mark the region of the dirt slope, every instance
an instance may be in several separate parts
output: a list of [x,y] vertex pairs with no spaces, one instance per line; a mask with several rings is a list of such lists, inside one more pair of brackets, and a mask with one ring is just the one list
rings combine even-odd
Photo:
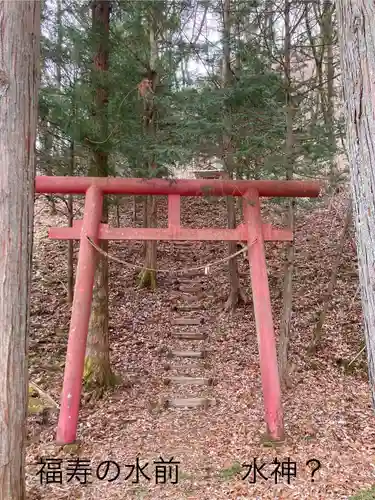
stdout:
[[[68,483],[64,475],[62,484],[40,485],[37,463],[41,456],[64,458],[64,471],[71,455],[53,445],[57,416],[51,415],[46,423],[38,416],[30,416],[27,468],[30,499],[182,499],[210,500],[233,499],[344,499],[354,492],[374,483],[375,428],[363,358],[359,358],[350,374],[344,374],[341,359],[352,359],[361,348],[361,314],[354,247],[350,236],[344,250],[337,286],[325,326],[322,349],[313,358],[306,353],[321,298],[326,288],[339,234],[343,223],[345,200],[341,197],[312,210],[301,210],[297,218],[296,241],[297,259],[294,286],[293,339],[291,343],[292,388],[283,395],[287,441],[277,449],[265,447],[260,438],[265,429],[252,302],[229,316],[222,311],[228,292],[226,268],[214,269],[201,279],[205,294],[195,315],[204,318],[203,330],[209,335],[206,344],[209,354],[202,367],[195,373],[215,378],[216,384],[206,393],[217,400],[217,404],[205,410],[164,410],[160,405],[165,396],[198,394],[200,389],[173,388],[163,384],[163,378],[172,374],[184,374],[189,368],[167,359],[163,347],[182,347],[171,339],[171,319],[176,318],[177,286],[176,276],[160,275],[159,288],[154,294],[134,287],[135,271],[111,262],[111,357],[114,369],[126,383],[98,402],[84,403],[80,416],[80,457],[91,460],[92,485],[80,485],[75,478]],[[66,243],[46,239],[47,227],[67,224],[61,215],[51,216],[46,205],[39,199],[36,204],[35,241],[30,350],[30,377],[59,402],[70,312],[65,302],[65,263]],[[204,264],[226,255],[225,244],[197,243],[183,251],[168,243],[158,245],[159,266],[165,270]],[[186,200],[181,211],[183,223],[190,226],[225,225],[225,204],[223,200],[215,204],[202,200]],[[275,324],[277,328],[280,317],[283,261],[282,243],[267,244],[267,257]],[[257,476],[255,484],[241,478],[249,470],[241,464],[251,464],[256,456],[258,464],[267,463],[261,470],[266,477],[275,469],[274,460],[296,462],[296,477],[287,478],[273,475],[266,480]],[[165,460],[173,458],[180,462],[178,484],[155,484],[155,464],[160,456]],[[140,262],[140,243],[111,243],[110,252],[127,262]],[[113,460],[121,466],[120,477],[111,482],[96,478],[96,467],[104,460]],[[125,480],[138,456],[142,465],[147,461],[149,480],[141,476],[138,483],[132,483],[136,474]],[[242,283],[251,298],[247,264],[241,261]],[[123,203],[121,226],[130,225],[130,202]],[[311,482],[311,467],[305,463],[314,458],[320,461],[321,466]],[[160,220],[165,227],[166,203],[162,200],[159,207]]]

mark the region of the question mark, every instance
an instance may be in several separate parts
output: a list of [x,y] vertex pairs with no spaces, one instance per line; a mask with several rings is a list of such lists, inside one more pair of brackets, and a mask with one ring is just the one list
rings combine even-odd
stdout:
[[306,462],[306,466],[307,466],[311,463],[315,463],[317,464],[315,468],[314,467],[311,473],[311,481],[314,482],[313,475],[314,477],[315,472],[316,472],[320,469],[321,465],[320,461],[316,459],[311,459]]

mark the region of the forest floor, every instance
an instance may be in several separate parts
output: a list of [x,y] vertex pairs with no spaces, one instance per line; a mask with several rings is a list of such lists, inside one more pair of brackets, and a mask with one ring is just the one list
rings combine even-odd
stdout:
[[[79,448],[64,449],[53,444],[58,414],[52,412],[47,419],[39,415],[29,415],[27,459],[28,499],[172,499],[176,500],[267,499],[347,499],[360,490],[371,488],[375,483],[375,425],[363,353],[346,369],[363,345],[360,301],[353,234],[348,235],[342,256],[337,284],[325,324],[321,347],[315,356],[307,353],[307,349],[328,282],[345,216],[345,195],[341,194],[334,199],[299,210],[295,230],[296,258],[293,297],[292,338],[290,346],[291,387],[282,394],[287,441],[274,449],[260,439],[265,430],[257,346],[247,263],[240,258],[241,281],[250,302],[229,315],[223,311],[229,288],[226,266],[213,269],[201,278],[205,291],[200,301],[202,307],[195,315],[204,317],[206,323],[200,328],[209,334],[206,343],[209,354],[203,369],[206,376],[215,378],[216,384],[209,389],[217,404],[205,410],[181,410],[163,409],[159,402],[174,389],[163,385],[163,379],[171,373],[163,347],[172,347],[170,320],[176,316],[176,276],[160,275],[157,291],[139,290],[135,284],[136,271],[110,261],[110,338],[112,367],[124,383],[97,401],[82,401],[78,434]],[[66,264],[67,242],[47,239],[47,227],[67,225],[66,219],[60,212],[52,217],[48,204],[40,198],[36,202],[29,362],[30,378],[58,402],[61,392],[70,313],[66,300]],[[190,251],[183,251],[169,243],[158,244],[158,265],[164,269],[175,269],[209,263],[228,254],[225,244],[196,242]],[[182,204],[182,223],[192,227],[225,226],[225,200],[189,199]],[[282,243],[267,243],[267,259],[275,326],[278,331],[282,301],[284,251]],[[109,252],[127,263],[141,262],[141,242],[111,242]],[[38,476],[40,457],[62,459],[62,483],[45,484],[46,476]],[[176,469],[172,467],[172,477],[164,484],[156,484],[156,460],[178,460],[178,482],[174,485]],[[81,484],[75,476],[69,482],[66,473],[76,455],[91,462],[86,464],[89,484]],[[104,480],[97,477],[98,464],[109,459],[120,466],[120,477],[110,482],[116,472],[114,464]],[[121,226],[131,225],[131,201],[126,199],[121,210]],[[159,220],[166,225],[166,199],[160,199]],[[263,476],[246,475],[255,458]],[[270,221],[280,222],[273,209],[269,207],[264,216]],[[312,476],[312,464],[306,465],[309,459],[319,460],[321,468]],[[136,483],[137,459],[149,479],[141,475]],[[283,475],[275,473],[276,459],[283,465]],[[189,392],[180,386],[174,393],[183,397]],[[288,484],[288,459],[291,476]],[[85,467],[81,461],[81,478]],[[105,472],[102,464],[99,475]]]

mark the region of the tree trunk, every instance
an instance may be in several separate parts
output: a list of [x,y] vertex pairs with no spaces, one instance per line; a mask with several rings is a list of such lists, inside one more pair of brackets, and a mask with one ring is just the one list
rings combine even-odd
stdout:
[[[96,396],[100,396],[106,387],[113,385],[115,379],[110,365],[108,329],[108,259],[100,253],[97,257],[97,266],[94,289],[85,361],[84,379],[86,388],[94,388]],[[99,139],[93,149],[93,162],[91,170],[91,175],[104,177],[108,176],[108,154],[104,140],[108,135],[108,123],[107,116],[108,94],[107,84],[105,80],[108,69],[108,59],[110,2],[102,0],[92,1],[92,14],[93,28],[98,40],[98,48],[94,59],[96,83],[96,102],[94,120],[96,120]],[[108,199],[104,200],[102,223],[108,223]],[[108,241],[102,241],[100,247],[108,253]]]
[[[284,268],[283,302],[279,341],[279,370],[282,387],[289,387],[289,368],[288,359],[289,349],[290,331],[293,303],[293,292],[292,287],[294,267],[295,250],[293,241],[286,243],[286,260]],[[288,221],[287,225],[293,232],[295,226],[294,222],[295,216],[295,200],[288,200]]]
[[336,146],[336,137],[334,129],[334,67],[333,44],[333,39],[334,35],[332,22],[333,2],[330,0],[324,0],[323,11],[323,21],[322,25],[323,31],[323,45],[327,47],[326,68],[327,90],[327,101],[326,120],[331,158],[330,176],[330,186],[334,187],[336,180],[336,160],[335,156],[337,147]]
[[[67,263],[67,301],[69,305],[73,305],[74,287],[74,262],[73,264],[74,256],[74,240],[68,240]],[[73,226],[73,211],[74,207],[73,202],[73,195],[68,195],[68,226],[71,227]]]
[[116,227],[120,227],[120,200],[119,196],[115,196],[115,202],[114,200],[115,210],[115,217],[116,223],[115,221]]
[[[73,302],[74,288],[74,267],[73,263],[74,249],[74,240],[68,240],[67,263],[67,301],[71,306]],[[68,226],[71,227],[73,226],[73,220],[74,216],[73,211],[74,207],[73,202],[73,195],[69,194],[68,197],[67,207],[68,211]],[[70,145],[70,160],[69,175],[74,175],[75,165],[75,144],[73,139]]]
[[309,347],[309,352],[315,352],[317,349],[321,340],[323,327],[330,303],[334,289],[336,285],[338,271],[347,235],[352,215],[352,204],[349,202],[346,214],[344,225],[337,248],[335,260],[332,267],[331,276],[327,291],[324,297],[322,310],[319,316],[319,319],[314,330],[312,342]]
[[[149,217],[148,202],[148,198],[146,195],[142,197],[142,226],[143,228],[147,228],[149,224]],[[142,255],[144,259],[146,258],[148,242],[145,240],[143,245],[142,248]]]
[[362,0],[338,0],[336,4],[339,27],[338,31],[340,43],[342,77],[345,108],[347,146],[351,173],[352,197],[356,234],[358,258],[364,320],[364,328],[367,350],[369,378],[374,410],[375,408],[375,271],[375,156],[373,132],[375,125],[375,81],[372,76],[375,72],[375,40],[373,34],[373,29],[375,22],[375,3]]
[[[281,383],[286,388],[289,384],[289,375],[288,358],[291,320],[293,302],[292,285],[294,266],[294,241],[286,242],[286,260],[284,270],[283,305],[282,315],[280,328],[279,347],[279,368]],[[291,180],[293,177],[293,168],[294,156],[293,151],[294,141],[293,124],[294,112],[290,87],[291,83],[291,40],[290,17],[290,0],[285,0],[284,14],[285,24],[284,55],[284,63],[286,94],[286,149],[285,153],[286,163],[286,180]],[[294,232],[295,206],[295,201],[291,198],[288,202],[287,226]]]
[[[157,288],[156,273],[155,271],[157,262],[157,249],[156,245],[153,245],[154,241],[146,241],[145,250],[145,269],[143,269],[139,277],[139,285],[142,287],[147,287],[153,289]],[[146,219],[146,227],[157,227],[157,211],[156,198],[153,196],[146,196],[145,202],[144,215]]]
[[[229,87],[232,83],[232,74],[230,64],[231,12],[231,4],[230,0],[224,0],[223,7],[223,55],[222,82],[224,87]],[[225,311],[233,311],[242,302],[247,301],[241,288],[239,279],[238,262],[236,257],[229,260],[228,264],[228,268],[230,287],[230,292],[225,307]],[[232,178],[234,173],[233,148],[231,133],[231,126],[230,111],[228,108],[225,112],[225,124],[226,130],[223,136],[223,156],[226,173],[226,178]],[[227,206],[228,228],[233,229],[236,227],[236,206],[234,197],[227,197]],[[232,241],[228,243],[228,254],[231,255],[237,251],[237,243]],[[236,64],[240,64],[239,59]],[[238,74],[239,68],[236,68]]]
[[25,442],[28,393],[27,354],[29,319],[29,304],[31,273],[35,164],[35,145],[38,107],[40,16],[40,2],[27,2],[0,0],[1,49],[0,54],[0,264],[0,323],[1,327],[0,342],[0,500],[25,500]]
[[268,68],[271,72],[272,68],[272,63],[274,55],[275,49],[274,23],[275,9],[273,0],[267,0],[265,6],[266,11],[265,15],[264,26],[264,32],[265,42],[264,52],[267,53],[268,61]]
[[[68,240],[67,257],[67,302],[71,307],[73,303],[74,293],[74,265],[73,261],[74,253],[74,240]],[[57,6],[58,41],[58,67],[57,79],[60,89],[61,83],[62,50],[63,39],[62,24],[62,17],[61,0],[59,0]],[[69,168],[68,172],[69,176],[73,176],[75,172],[75,129],[72,138],[71,137],[69,152],[70,150],[69,164]],[[69,194],[67,198],[68,224],[69,228],[73,226],[74,212],[74,208],[73,195]],[[74,75],[74,79],[72,99],[72,122],[74,123],[76,119],[76,85],[77,75],[75,70]],[[73,60],[75,63],[78,58],[76,52],[74,52]]]
[[[155,105],[153,95],[155,94],[158,81],[157,65],[158,55],[158,44],[156,36],[157,30],[157,8],[155,7],[154,15],[150,19],[149,35],[150,45],[150,59],[148,80],[151,82],[151,91],[144,96],[144,116],[143,116],[145,132],[150,135],[155,135],[156,129],[156,118]],[[145,267],[139,275],[139,286],[154,289],[157,287],[157,277],[156,273],[157,261],[157,241],[145,241],[144,251],[145,253]],[[144,227],[157,227],[157,205],[156,198],[152,196],[146,196],[144,202]],[[148,175],[152,175],[155,167],[155,160],[153,157],[148,160]]]
[[133,204],[132,217],[132,221],[135,227],[136,227],[137,221],[137,197],[134,195],[132,198]]
[[[237,257],[236,257],[229,260],[228,265],[230,288],[230,293],[225,306],[225,311],[232,311],[240,304],[246,302],[246,298],[240,285],[238,265]],[[236,225],[236,209],[234,197],[227,197],[227,204],[228,226],[229,229],[235,229]],[[233,241],[228,243],[228,252],[230,256],[237,251],[237,243]]]
[[[46,129],[46,134],[44,140],[44,146],[46,157],[46,176],[50,176],[54,175],[53,162],[53,135],[49,131],[51,125],[47,120],[45,131]],[[50,215],[53,216],[57,215],[57,211],[56,204],[55,195],[51,194],[46,196],[46,198],[50,204]]]
[[[106,258],[100,255],[98,258],[97,270],[95,276],[95,283],[93,292],[93,299],[86,353],[84,375],[85,386],[88,390],[93,389],[96,396],[101,396],[106,388],[114,385],[116,381],[116,377],[112,372],[110,363],[109,344],[108,317],[108,262]],[[100,246],[106,252],[108,252],[108,241],[103,241]],[[108,220],[108,205],[106,205],[103,220]]]

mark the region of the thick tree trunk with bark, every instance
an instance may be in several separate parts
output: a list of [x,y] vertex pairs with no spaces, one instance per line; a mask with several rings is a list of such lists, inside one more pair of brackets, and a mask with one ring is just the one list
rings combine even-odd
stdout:
[[27,351],[29,316],[29,296],[30,292],[35,166],[35,143],[37,123],[39,72],[40,2],[0,0],[0,228],[0,368],[0,500],[22,500],[26,499],[25,486],[25,467],[24,460],[28,393],[27,374]]
[[356,233],[358,258],[364,320],[364,331],[366,340],[370,389],[375,410],[375,144],[374,140],[375,120],[375,81],[373,76],[375,72],[375,39],[373,33],[375,18],[375,3],[362,0],[338,0],[336,4],[341,57],[341,65],[346,121],[346,132],[347,148],[350,165],[352,190],[352,199]]
[[[108,327],[108,261],[106,257],[98,254],[94,288],[85,362],[84,379],[86,388],[93,388],[97,396],[100,396],[105,388],[113,385],[115,378],[110,367]],[[106,147],[105,139],[108,135],[108,123],[107,116],[108,94],[106,82],[103,84],[103,78],[99,78],[99,73],[104,73],[104,79],[108,68],[109,23],[110,9],[110,2],[97,0],[92,2],[92,14],[93,28],[98,40],[98,48],[94,59],[96,82],[96,98],[94,119],[97,125],[98,139],[93,146],[93,160],[90,175],[103,177],[108,176],[108,154]],[[104,200],[102,223],[108,223],[108,201]],[[101,248],[108,253],[108,241],[101,241]]]

